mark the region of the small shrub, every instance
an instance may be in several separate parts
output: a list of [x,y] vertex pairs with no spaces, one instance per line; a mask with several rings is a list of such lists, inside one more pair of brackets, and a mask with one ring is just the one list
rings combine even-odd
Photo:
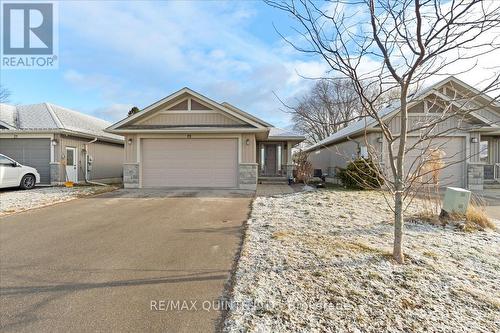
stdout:
[[337,172],[337,176],[342,182],[345,186],[350,188],[367,189],[374,189],[379,188],[383,185],[384,181],[381,177],[377,167],[371,159],[360,158],[353,161],[349,163],[345,169],[339,168]]
[[300,151],[295,154],[293,158],[295,163],[296,163],[296,178],[297,182],[301,182],[305,184],[309,184],[308,183],[311,178],[313,174],[313,168],[311,162],[308,161],[309,154],[303,151]]

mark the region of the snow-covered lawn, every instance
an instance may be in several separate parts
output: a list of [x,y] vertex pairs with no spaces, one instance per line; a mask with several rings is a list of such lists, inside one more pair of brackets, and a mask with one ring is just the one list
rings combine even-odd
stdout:
[[6,215],[35,208],[39,208],[45,206],[61,202],[72,200],[77,198],[115,190],[117,186],[108,186],[104,187],[100,186],[76,186],[72,188],[60,187],[37,187],[31,190],[16,190],[4,189],[0,190],[0,216]]
[[373,192],[330,190],[318,190],[274,197],[259,197],[255,199],[235,277],[235,281],[230,303],[233,309],[226,318],[225,331],[232,332],[480,332],[500,332],[500,234],[494,231],[467,233],[450,226],[445,228],[422,223],[407,223],[405,229],[406,264],[398,265],[391,260],[392,232],[392,214],[380,193]]

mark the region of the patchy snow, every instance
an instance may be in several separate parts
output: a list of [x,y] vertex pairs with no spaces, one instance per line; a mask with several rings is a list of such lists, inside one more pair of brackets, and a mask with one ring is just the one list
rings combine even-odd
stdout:
[[18,190],[2,189],[0,192],[0,216],[10,214],[35,208],[38,208],[56,203],[63,202],[75,199],[79,197],[86,196],[109,191],[116,189],[116,187],[110,186],[103,187],[101,186],[76,186],[72,188],[60,187],[37,187],[31,190]]
[[392,214],[381,194],[375,192],[318,190],[274,197],[259,197],[255,199],[240,260],[236,272],[234,288],[230,302],[232,308],[226,319],[224,332],[423,332],[500,332],[500,234],[493,231],[466,233],[451,227],[443,227],[420,223],[406,223],[405,230],[406,265],[395,264],[390,257],[393,231]]

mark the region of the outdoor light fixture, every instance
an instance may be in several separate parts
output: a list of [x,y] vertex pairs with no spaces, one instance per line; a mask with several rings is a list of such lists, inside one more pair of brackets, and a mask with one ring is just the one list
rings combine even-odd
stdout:
[[129,145],[131,145],[133,141],[132,138],[129,138],[127,142],[128,142]]
[[471,143],[478,143],[478,139],[476,137],[472,137],[474,138],[471,138]]
[[56,146],[58,142],[56,139],[52,139],[51,142],[52,146]]
[[250,145],[250,139],[246,139],[246,145]]

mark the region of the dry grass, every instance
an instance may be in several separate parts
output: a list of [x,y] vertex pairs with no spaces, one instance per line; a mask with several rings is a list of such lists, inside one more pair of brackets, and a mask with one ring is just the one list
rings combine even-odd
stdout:
[[418,220],[434,225],[445,226],[449,224],[457,226],[460,229],[467,232],[471,232],[488,229],[496,230],[496,226],[486,213],[484,200],[477,196],[473,196],[465,215],[461,214],[452,214],[444,218],[439,216],[434,209],[429,209],[429,206],[435,207],[435,200],[424,198],[423,203],[423,208],[416,214],[412,217]]
[[480,230],[488,228],[493,230],[497,229],[495,225],[492,221],[487,215],[485,211],[484,207],[479,207],[473,204],[471,204],[468,208],[465,216],[466,222],[465,228],[470,229],[478,229]]
[[282,239],[286,238],[292,235],[288,232],[284,231],[276,231],[272,233],[271,238],[279,240]]

